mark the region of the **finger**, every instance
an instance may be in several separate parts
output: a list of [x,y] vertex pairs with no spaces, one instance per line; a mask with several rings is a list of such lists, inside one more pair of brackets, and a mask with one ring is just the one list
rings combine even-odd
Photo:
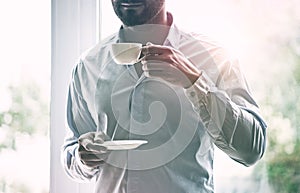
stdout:
[[171,65],[166,59],[166,61],[158,60],[143,60],[142,63],[147,69],[153,68],[157,69],[162,68],[160,69],[165,69],[171,67],[172,67],[172,63]]
[[103,144],[101,143],[96,143],[92,142],[89,140],[86,139],[80,142],[79,143],[79,151],[92,152],[97,152],[102,151],[102,152],[107,150],[107,148],[100,144]]
[[100,144],[104,142],[107,137],[103,132],[98,132],[95,134],[94,141],[96,143],[100,143]]
[[166,47],[167,46],[156,45],[150,44],[152,45],[147,45],[143,47],[142,48],[142,53],[145,55],[156,55],[154,54],[158,55],[165,54],[170,52],[170,48]]
[[82,161],[83,163],[84,164],[89,167],[90,167],[94,168],[99,166],[99,165],[103,163],[103,161],[98,162],[100,161],[93,162],[95,161],[87,162],[89,161]]
[[144,71],[146,77],[160,78],[165,79],[170,75],[164,71],[158,70],[152,70],[150,71]]
[[161,54],[163,55],[147,55],[143,58],[142,63],[148,62],[151,61],[155,61],[169,63],[169,64],[173,63],[172,57],[171,55],[163,54],[165,55]]
[[78,142],[79,144],[85,147],[88,145],[86,144],[93,143],[95,134],[95,132],[89,132],[84,134],[83,134],[79,137]]
[[86,165],[90,167],[97,167],[101,164],[104,163],[104,159],[99,160],[101,159],[96,160],[95,158],[95,160],[91,159],[81,159],[80,161],[85,165]]
[[79,155],[80,159],[84,162],[89,161],[100,161],[103,159],[101,159],[95,155],[90,153],[80,153],[79,151]]
[[95,154],[91,153],[88,153],[84,152],[86,153],[79,152],[79,156],[81,160],[86,161],[101,161],[107,158],[109,154],[109,152],[103,153],[99,153]]
[[155,63],[151,62],[145,62],[144,64],[143,62],[142,69],[142,70],[146,71],[155,70],[162,70],[166,69],[166,65],[169,65],[161,62],[153,62]]
[[90,151],[91,152],[103,152],[107,151],[107,148],[104,146],[100,144],[96,143],[91,143],[86,146],[86,150]]
[[154,44],[150,43],[152,42],[147,42],[145,47],[144,45],[141,50],[141,55],[144,55],[142,56],[146,55],[147,52],[148,54],[148,47]]
[[82,134],[79,138],[78,140],[81,141],[85,139],[88,139],[93,140],[94,136],[95,136],[95,132],[87,132],[89,133]]
[[93,143],[93,139],[83,138],[78,141],[80,147],[81,145],[84,149],[89,150],[90,143],[91,145]]

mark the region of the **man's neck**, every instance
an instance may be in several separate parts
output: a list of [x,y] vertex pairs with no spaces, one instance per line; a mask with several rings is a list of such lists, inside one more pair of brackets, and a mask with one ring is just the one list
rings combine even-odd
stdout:
[[121,30],[121,41],[126,42],[139,42],[145,45],[148,42],[152,42],[150,43],[162,45],[164,42],[168,34],[170,27],[172,23],[172,17],[168,17],[167,13],[165,13],[164,16],[159,16],[161,17],[165,17],[164,19],[160,19],[161,22],[147,22],[147,24],[140,25],[134,26],[124,26]]

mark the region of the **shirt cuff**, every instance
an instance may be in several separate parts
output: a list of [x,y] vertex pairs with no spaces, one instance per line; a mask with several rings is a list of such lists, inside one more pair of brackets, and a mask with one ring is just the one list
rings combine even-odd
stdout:
[[202,106],[201,104],[207,104],[207,97],[210,92],[215,88],[215,84],[213,82],[203,70],[200,76],[190,88],[185,89],[185,93],[186,95],[194,106],[195,108]]

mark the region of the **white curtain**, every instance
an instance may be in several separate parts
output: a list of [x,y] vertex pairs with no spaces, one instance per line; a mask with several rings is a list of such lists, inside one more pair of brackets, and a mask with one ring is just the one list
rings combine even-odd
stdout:
[[89,47],[95,44],[100,34],[98,29],[99,19],[100,0],[51,0],[52,12],[52,56],[51,79],[51,124],[50,122],[51,158],[50,185],[50,193],[86,193],[93,192],[93,188],[92,184],[79,184],[69,179],[64,172],[60,160],[60,151],[63,141],[65,133],[65,106],[68,84],[72,68],[80,54]]

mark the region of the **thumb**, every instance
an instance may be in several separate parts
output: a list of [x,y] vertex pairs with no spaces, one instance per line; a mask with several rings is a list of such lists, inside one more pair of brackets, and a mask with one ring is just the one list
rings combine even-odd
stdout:
[[155,45],[150,42],[147,42],[145,46],[142,47],[142,51],[143,55],[145,55],[149,54],[149,46]]

